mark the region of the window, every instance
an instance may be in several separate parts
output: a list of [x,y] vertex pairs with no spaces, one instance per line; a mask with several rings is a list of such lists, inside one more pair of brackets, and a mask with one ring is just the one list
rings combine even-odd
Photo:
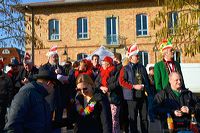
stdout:
[[49,40],[59,40],[60,39],[59,26],[59,21],[54,19],[53,19],[49,21]]
[[146,36],[148,33],[148,20],[147,15],[143,14],[139,14],[137,15],[136,16],[136,35],[139,36]]
[[175,34],[175,27],[176,29],[178,22],[177,24],[178,17],[178,13],[176,12],[170,12],[169,15],[168,25],[169,33],[171,34]]
[[106,18],[106,40],[107,44],[118,44],[118,33],[117,29],[118,31],[117,26],[117,17],[110,17]]
[[77,38],[80,39],[87,39],[88,37],[88,22],[87,18],[78,18],[77,23]]
[[3,61],[3,57],[0,57],[0,60]]
[[175,51],[174,52],[174,61],[176,61],[180,63],[181,63],[181,52],[177,50]]
[[147,52],[143,51],[139,51],[138,56],[139,54],[139,62],[146,67],[146,66],[149,62],[149,56]]
[[86,58],[88,55],[84,53],[80,53],[78,54],[77,55],[77,60],[80,60]]
[[2,52],[2,54],[10,54],[10,51],[8,49],[4,49]]

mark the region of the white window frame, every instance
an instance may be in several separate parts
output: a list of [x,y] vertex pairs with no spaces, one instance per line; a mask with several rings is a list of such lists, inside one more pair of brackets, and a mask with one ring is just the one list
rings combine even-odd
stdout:
[[0,60],[3,61],[5,59],[2,57],[0,57]]
[[[143,14],[137,14],[136,17],[136,35],[139,36],[148,36],[148,16],[146,14],[142,13]],[[137,29],[137,16],[140,16],[141,20],[140,22],[141,24],[141,29]],[[145,16],[146,17],[147,29],[143,29],[143,16]],[[138,30],[139,31],[141,31],[141,35],[137,35]],[[144,34],[144,32],[147,32],[147,34]]]
[[[60,21],[56,19],[52,19],[50,20],[49,21],[48,26],[49,32],[48,39],[51,40],[60,40]],[[58,21],[58,26],[59,26],[58,30],[58,34],[54,33],[52,33],[49,31],[55,29],[56,25],[56,21]],[[53,21],[53,27],[51,28],[50,26],[49,28],[50,24],[51,21]]]
[[178,13],[176,12],[170,12],[169,18],[170,17],[169,19],[172,20],[171,25],[172,23],[172,27],[169,27],[170,32],[173,36],[176,32],[175,29],[176,31],[175,26],[175,14],[177,14],[177,22],[176,22],[178,26]]
[[[113,38],[112,37],[116,36],[116,42],[114,41],[112,41],[114,39],[111,39],[111,41],[112,42],[108,45],[115,45],[119,44],[119,35],[118,28],[119,24],[118,20],[119,22],[119,17],[115,16],[108,16],[107,18],[106,16],[105,23],[105,27],[106,31],[105,29],[106,37],[106,43],[108,38],[107,27],[107,19],[109,18],[116,18],[116,34],[111,33],[111,36],[109,37]],[[111,29],[113,29],[113,26],[111,21],[111,26],[110,24]],[[112,22],[114,20],[111,19]],[[110,31],[113,32],[112,30]]]
[[[88,28],[89,25],[88,18],[84,17],[81,17],[77,19],[77,39],[88,39],[89,37],[89,31],[88,33],[89,30],[89,26]],[[78,27],[79,29],[78,25],[79,26],[78,24],[78,20],[81,19],[81,22],[82,28],[80,33],[78,33]],[[85,33],[84,30],[84,20],[87,20],[87,30]],[[84,37],[84,35],[87,35],[87,37]],[[80,37],[79,37],[80,34],[82,36]],[[79,35],[78,35],[78,34],[79,34]]]
[[148,57],[147,64],[146,65],[149,64],[149,59],[150,57],[148,52],[146,51],[138,51],[141,53],[142,59],[141,57],[142,61],[141,59],[142,66],[143,64],[145,67],[145,53],[146,53]]

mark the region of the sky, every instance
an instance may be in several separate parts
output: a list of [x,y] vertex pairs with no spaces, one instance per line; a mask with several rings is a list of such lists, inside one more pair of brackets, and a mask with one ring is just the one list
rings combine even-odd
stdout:
[[40,2],[44,2],[49,0],[20,0],[24,3],[29,3]]

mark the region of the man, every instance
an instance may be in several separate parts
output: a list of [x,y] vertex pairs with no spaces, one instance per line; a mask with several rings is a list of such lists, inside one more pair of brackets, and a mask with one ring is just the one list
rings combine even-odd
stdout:
[[162,90],[158,93],[156,95],[153,102],[153,106],[156,116],[157,114],[160,118],[161,116],[161,121],[163,125],[163,127],[167,127],[166,126],[167,113],[170,113],[173,118],[173,119],[184,118],[190,118],[191,114],[194,113],[198,121],[199,120],[200,120],[199,116],[200,112],[200,101],[197,96],[196,96],[190,91],[182,86],[182,79],[181,75],[177,72],[171,72],[169,76],[169,83],[170,83],[166,88]]
[[93,55],[92,56],[92,60],[91,61],[93,65],[92,68],[94,79],[92,80],[95,80],[100,71],[101,67],[101,65],[99,63],[99,55],[95,54]]
[[19,61],[15,58],[16,59],[12,59],[10,64],[8,65],[12,68],[7,72],[7,75],[11,78],[13,85],[14,89],[13,87],[12,93],[13,97],[12,95],[13,98],[17,92],[18,94],[19,89],[24,85],[21,83],[22,78],[21,80],[20,73],[19,74],[20,70],[20,66]]
[[150,95],[151,97],[151,91],[149,91],[149,82],[147,72],[145,67],[141,64],[139,64],[139,59],[138,55],[139,49],[138,51],[137,45],[131,45],[128,49],[128,53],[129,63],[121,69],[119,78],[119,82],[123,89],[124,98],[127,102],[128,106],[129,122],[130,132],[133,133],[138,133],[137,127],[138,127],[137,123],[137,119],[138,113],[139,113],[142,133],[148,133],[148,129],[147,110],[147,92],[149,97]]
[[[159,62],[155,64],[154,69],[154,75],[156,91],[158,92],[166,87],[168,83],[169,79],[168,75],[172,72],[179,72],[183,80],[183,78],[181,68],[179,63],[173,60],[174,54],[174,52],[172,44],[172,38],[167,39],[169,40],[164,39],[160,45],[160,49],[162,53],[163,57],[163,59]],[[184,80],[183,82],[183,86],[185,86],[184,84]]]
[[[66,89],[64,85],[62,84],[65,82],[61,81],[60,83],[55,86],[55,91],[48,96],[46,98],[47,102],[50,104],[52,117],[55,121],[60,121],[62,119],[63,113],[64,108],[66,108],[67,96]],[[62,66],[60,65],[59,64],[59,57],[57,51],[57,46],[53,46],[49,51],[47,54],[48,58],[48,62],[41,67],[47,68],[46,69],[56,73],[58,79],[60,80],[63,78],[58,78],[58,76],[60,77],[65,76],[64,70]],[[55,114],[53,117],[53,113],[55,112]],[[57,132],[61,132],[59,131],[54,131]]]
[[11,100],[12,96],[11,98],[12,95],[11,94],[13,87],[13,85],[11,79],[3,72],[4,64],[2,60],[0,60],[0,133],[4,132],[3,131],[4,125],[5,127],[5,122],[6,108],[9,106],[12,99]]
[[34,81],[23,86],[20,90],[16,95],[13,100],[8,113],[8,120],[6,124],[5,129],[8,133],[38,133],[50,133],[51,131],[51,118],[50,109],[49,105],[45,99],[47,95],[52,93],[54,89],[54,85],[57,81],[57,78],[55,73],[46,69],[42,66],[39,70],[39,73],[35,75],[35,77],[36,81]]
[[22,70],[21,68],[20,75],[22,80],[21,81],[21,82],[23,85],[28,83],[32,81],[33,79],[33,75],[38,73],[38,69],[34,66],[33,65],[32,61],[30,57],[29,53],[26,53],[24,58],[23,63],[24,68]]
[[[120,110],[120,128],[126,133],[128,133],[128,109],[126,99],[125,101],[123,97],[123,93],[122,89],[124,89],[119,85],[118,84],[117,89],[120,92],[119,95],[121,99]],[[120,71],[122,68],[123,67],[122,62],[122,57],[120,53],[115,53],[114,55],[113,62],[114,60],[114,64],[116,68],[116,73],[115,75],[116,79],[119,79],[119,75]],[[116,82],[119,84],[119,81]]]

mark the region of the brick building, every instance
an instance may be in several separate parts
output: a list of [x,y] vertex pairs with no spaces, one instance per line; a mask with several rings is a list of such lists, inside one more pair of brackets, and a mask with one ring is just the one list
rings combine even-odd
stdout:
[[0,61],[1,59],[4,63],[6,65],[10,64],[11,60],[15,58],[20,62],[21,62],[20,50],[19,50],[16,48],[0,48]]
[[[136,42],[139,45],[141,61],[145,64],[150,63],[154,63],[159,60],[160,56],[161,56],[159,52],[154,52],[153,48],[155,44],[155,34],[158,27],[154,30],[150,23],[158,12],[162,7],[157,6],[157,3],[153,0],[144,1],[134,0],[63,0],[55,2],[51,1],[47,2],[33,3],[23,5],[23,11],[26,17],[26,30],[31,36],[32,32],[31,28],[34,28],[34,36],[36,45],[35,52],[35,64],[38,65],[43,64],[47,62],[46,54],[51,46],[56,45],[58,46],[58,52],[60,57],[60,61],[63,61],[67,58],[72,60],[76,60],[91,53],[102,45],[106,46],[109,49],[114,52],[120,52],[123,56],[125,53],[125,49],[130,45]],[[183,51],[176,51],[176,59],[183,63],[200,63],[200,54],[196,55],[195,58],[185,57]],[[31,52],[31,40],[26,40],[26,50]],[[63,55],[64,51],[66,51],[67,55]],[[33,23],[35,27],[31,27]]]

